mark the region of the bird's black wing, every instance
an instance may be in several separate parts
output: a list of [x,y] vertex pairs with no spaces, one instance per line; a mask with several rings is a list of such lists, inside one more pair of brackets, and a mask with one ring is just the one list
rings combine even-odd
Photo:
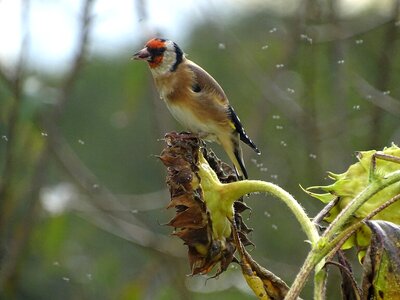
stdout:
[[241,140],[249,146],[258,154],[260,154],[261,153],[257,147],[254,143],[249,137],[246,133],[241,123],[239,118],[230,104],[228,107],[228,110],[229,116],[234,125],[236,130],[239,134]]

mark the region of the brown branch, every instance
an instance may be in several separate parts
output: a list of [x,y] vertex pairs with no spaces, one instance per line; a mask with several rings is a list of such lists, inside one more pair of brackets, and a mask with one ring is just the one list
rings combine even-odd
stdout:
[[6,86],[10,91],[13,91],[14,89],[14,81],[13,76],[10,75],[10,70],[6,69],[6,67],[2,66],[1,61],[0,63],[0,79]]
[[[338,262],[332,260],[325,262],[325,266],[329,265],[333,265],[338,267],[342,275],[342,277],[347,276],[347,277],[350,282],[351,286],[353,289],[352,291],[357,300],[360,300],[361,298],[362,292],[358,285],[357,284],[356,280],[354,277],[353,273],[344,265]],[[344,279],[343,278],[342,281],[342,285],[344,281]]]
[[92,8],[95,0],[86,0],[84,4],[82,14],[80,20],[80,30],[78,42],[78,46],[77,51],[70,70],[66,76],[63,83],[61,88],[61,92],[59,98],[57,102],[58,107],[54,111],[53,121],[56,121],[58,116],[61,115],[65,105],[69,98],[70,93],[77,79],[78,75],[82,69],[87,55],[87,50],[90,38],[90,31],[93,19],[91,15]]
[[375,106],[381,111],[384,111],[386,115],[388,113],[396,117],[400,117],[400,100],[392,97],[388,95],[384,94],[382,90],[379,90],[373,86],[366,80],[358,74],[353,74],[353,82],[358,92],[362,95],[365,100],[371,103]]
[[11,240],[7,243],[9,244],[7,253],[5,253],[6,258],[0,272],[0,286],[4,291],[5,295],[13,298],[17,287],[18,277],[18,269],[22,262],[20,259],[29,241],[35,219],[39,206],[39,193],[46,175],[48,156],[48,151],[44,150],[41,154],[36,163],[35,171],[32,177],[32,181],[29,187],[22,197],[22,201],[26,207],[20,222],[13,229],[13,234]]
[[[89,42],[91,22],[91,11],[93,6],[94,0],[86,0],[84,4],[80,24],[79,46],[71,68],[60,87],[60,92],[56,102],[57,104],[48,114],[42,116],[42,124],[49,135],[45,141],[41,152],[34,168],[32,179],[29,188],[18,203],[24,206],[22,215],[18,224],[14,229],[9,242],[10,250],[6,258],[7,264],[1,269],[0,280],[0,286],[5,287],[7,291],[10,295],[14,294],[17,285],[19,273],[19,267],[22,262],[21,258],[26,247],[33,229],[38,209],[39,192],[46,178],[46,172],[52,152],[57,146],[62,137],[58,129],[58,123],[75,84],[84,65],[87,52],[87,47]],[[168,237],[154,233],[137,222],[140,225],[128,223],[113,216],[108,213],[98,209],[96,216],[91,215],[93,221],[104,229],[115,232],[114,228],[119,228],[118,235],[129,240],[134,241],[138,244],[149,247],[160,252],[175,256],[183,256],[183,254],[176,250],[176,243],[173,243]],[[70,173],[77,177],[81,184],[85,184],[86,188],[93,187],[93,183],[97,181],[93,174],[88,170],[79,165],[80,169],[76,167],[76,162],[70,166],[71,160],[65,160],[70,157],[65,151],[58,153],[58,159],[63,158],[65,164],[69,169]],[[106,194],[108,200],[114,196],[109,192],[105,193],[103,188],[103,195]],[[94,200],[91,204],[97,204]],[[23,73],[18,70],[17,74]],[[20,64],[22,70],[23,63]]]
[[[15,288],[18,277],[18,266],[21,261],[21,257],[34,227],[35,218],[37,211],[39,192],[46,178],[46,172],[49,162],[49,153],[50,149],[48,140],[46,140],[35,164],[31,181],[30,186],[20,199],[14,203],[24,206],[22,216],[19,217],[20,222],[12,229],[11,240],[7,241],[11,247],[12,252],[8,253],[6,259],[7,263],[6,267],[2,268],[0,276],[0,286],[5,287],[7,292],[11,295],[15,293]],[[83,66],[86,55],[86,50],[89,38],[90,26],[90,13],[94,0],[86,0],[84,6],[81,20],[80,41],[77,53],[74,60],[73,66],[70,71],[66,76],[63,84],[60,89],[58,104],[48,115],[46,119],[55,127],[60,118],[63,108],[68,99],[73,86]],[[21,84],[24,67],[24,56],[26,52],[23,48],[15,74],[17,76],[13,81],[15,103],[10,117],[9,126],[11,125],[12,133],[8,138],[10,143],[10,138],[14,138],[17,118],[20,107],[22,92]],[[4,200],[9,188],[12,177],[10,173],[10,166],[6,163],[4,180],[0,188],[0,199]],[[13,144],[9,147],[7,159],[10,163],[14,161],[13,157],[14,153]],[[1,76],[9,82],[10,78],[4,71]],[[6,223],[7,219],[5,219],[3,214],[0,215],[3,218],[0,225]],[[7,201],[1,201],[3,207]],[[21,44],[25,47],[27,42],[26,41]],[[0,227],[5,230],[3,226]]]
[[[15,155],[17,132],[19,124],[19,114],[21,110],[22,96],[22,86],[24,79],[24,69],[27,50],[27,46],[29,38],[29,33],[27,29],[28,23],[29,0],[25,0],[23,3],[21,20],[22,26],[25,30],[23,38],[21,42],[21,48],[15,70],[14,74],[10,74],[11,72],[0,65],[0,76],[10,90],[13,98],[13,103],[11,106],[9,116],[6,122],[6,136],[7,140],[4,158],[4,164],[0,184],[0,201],[0,211],[4,212],[6,211],[5,207],[10,203],[10,187],[15,171],[15,166],[16,162]],[[6,217],[5,213],[0,214],[0,228],[4,229],[4,218]]]
[[328,203],[313,219],[313,223],[317,225],[318,226],[329,213],[332,208],[337,204],[340,199],[341,198],[337,197],[336,198]]

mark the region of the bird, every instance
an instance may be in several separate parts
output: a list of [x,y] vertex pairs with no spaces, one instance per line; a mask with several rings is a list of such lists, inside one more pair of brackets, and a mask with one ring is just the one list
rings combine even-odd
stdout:
[[243,158],[240,140],[252,148],[258,154],[262,154],[246,133],[239,118],[230,104],[224,91],[217,81],[201,67],[187,58],[179,46],[171,40],[160,38],[152,38],[145,44],[144,48],[134,54],[131,59],[147,61],[161,99],[165,102],[172,116],[188,130],[204,140],[221,144],[234,166],[235,171],[239,179],[248,179],[248,175]]

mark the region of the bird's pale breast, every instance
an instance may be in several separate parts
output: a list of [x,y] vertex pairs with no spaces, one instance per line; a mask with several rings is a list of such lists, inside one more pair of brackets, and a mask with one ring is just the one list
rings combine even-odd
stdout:
[[216,134],[222,129],[213,122],[208,122],[205,120],[199,120],[198,118],[190,108],[190,107],[183,106],[175,103],[168,103],[167,101],[167,106],[174,118],[184,127],[188,130],[195,133],[201,134],[209,140],[214,141],[216,140]]

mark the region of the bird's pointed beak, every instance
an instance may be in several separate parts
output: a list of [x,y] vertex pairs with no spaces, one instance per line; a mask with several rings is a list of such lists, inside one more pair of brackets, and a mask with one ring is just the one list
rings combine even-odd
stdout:
[[142,49],[133,55],[131,59],[136,60],[148,60],[151,56],[151,55],[147,48],[144,48]]

